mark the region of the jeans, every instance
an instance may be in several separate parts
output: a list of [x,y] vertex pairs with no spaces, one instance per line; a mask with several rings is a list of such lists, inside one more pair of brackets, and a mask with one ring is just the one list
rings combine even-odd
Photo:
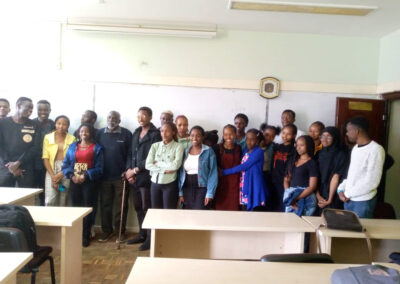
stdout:
[[[100,199],[101,217],[101,221],[102,231],[105,233],[113,233],[113,218],[114,220],[115,231],[118,232],[120,227],[120,221],[122,204],[123,184],[121,179],[110,181],[103,181],[101,185]],[[127,187],[125,191],[124,202],[124,209],[122,221],[121,233],[125,233],[126,223],[128,208],[128,200],[129,192]],[[114,215],[113,212],[113,207],[114,209]]]
[[345,210],[349,210],[355,212],[359,217],[360,218],[373,218],[373,215],[377,200],[376,196],[370,200],[364,201],[351,201],[351,200],[345,203],[344,204],[344,208]]
[[[316,197],[314,193],[311,193],[310,195],[304,198],[304,205],[303,212],[298,213],[302,216],[313,216],[316,210],[317,206],[317,201]],[[287,206],[285,210],[285,212],[295,212],[294,208],[291,206]],[[288,195],[293,189],[294,188],[290,188],[286,190],[284,196]]]
[[167,184],[157,184],[152,182],[151,185],[151,202],[152,208],[175,209],[177,208],[178,198],[179,193],[178,184],[177,180]]

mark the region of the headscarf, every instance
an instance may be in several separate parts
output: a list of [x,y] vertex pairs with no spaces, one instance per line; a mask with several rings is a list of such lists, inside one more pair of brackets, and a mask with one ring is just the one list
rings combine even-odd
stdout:
[[326,132],[330,134],[333,138],[332,143],[329,147],[324,147],[320,150],[318,159],[320,172],[320,177],[321,183],[329,183],[334,173],[344,173],[345,169],[345,161],[346,163],[345,155],[340,148],[340,134],[339,130],[335,127],[327,127],[323,129],[322,134]]

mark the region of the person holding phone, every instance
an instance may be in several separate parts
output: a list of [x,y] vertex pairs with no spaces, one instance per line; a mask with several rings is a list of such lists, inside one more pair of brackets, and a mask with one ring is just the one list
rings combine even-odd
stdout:
[[45,189],[45,206],[66,206],[68,199],[68,190],[70,186],[70,180],[66,178],[61,170],[63,162],[69,147],[76,139],[73,135],[68,133],[70,122],[69,118],[63,115],[61,115],[56,118],[55,122],[56,130],[44,136],[43,145],[43,153],[42,157],[44,166],[46,168]]

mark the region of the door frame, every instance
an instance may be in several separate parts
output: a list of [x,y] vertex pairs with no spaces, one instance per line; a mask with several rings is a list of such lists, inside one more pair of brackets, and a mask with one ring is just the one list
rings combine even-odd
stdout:
[[[400,100],[400,91],[397,91],[393,92],[381,94],[381,96],[385,102],[385,112],[387,116],[386,120],[385,121],[385,135],[384,137],[385,145],[383,145],[386,152],[386,154],[388,150],[390,121],[391,111],[391,106],[393,101]],[[385,170],[382,177],[383,181],[382,184],[383,188],[380,192],[378,191],[379,194],[378,199],[380,201],[384,201],[385,199],[386,187],[386,172]]]

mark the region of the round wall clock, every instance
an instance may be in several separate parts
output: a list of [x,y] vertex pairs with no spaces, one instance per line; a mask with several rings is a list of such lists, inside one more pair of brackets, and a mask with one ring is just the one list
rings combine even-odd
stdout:
[[265,77],[261,79],[260,84],[260,95],[266,98],[270,98],[269,99],[273,98],[278,97],[280,88],[280,82],[278,79],[271,77]]

